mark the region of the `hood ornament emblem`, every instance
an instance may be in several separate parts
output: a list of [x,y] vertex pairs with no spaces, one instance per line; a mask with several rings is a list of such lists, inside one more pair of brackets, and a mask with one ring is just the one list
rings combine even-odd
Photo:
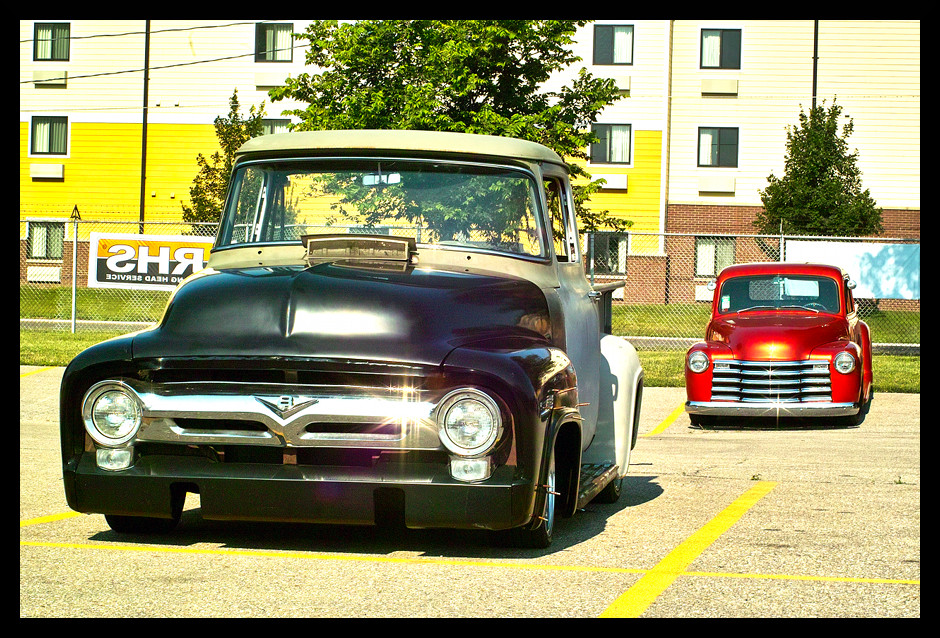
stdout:
[[316,398],[305,396],[280,395],[276,396],[254,396],[254,398],[282,419],[286,419],[296,414],[306,408],[319,402]]

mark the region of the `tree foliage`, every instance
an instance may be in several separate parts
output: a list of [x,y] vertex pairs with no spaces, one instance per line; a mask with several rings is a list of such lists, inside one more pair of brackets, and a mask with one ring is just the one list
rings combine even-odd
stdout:
[[[587,21],[467,20],[367,20],[341,24],[336,21],[316,21],[296,37],[310,42],[305,62],[317,70],[287,79],[285,86],[271,90],[272,101],[291,98],[307,104],[307,108],[285,111],[302,119],[294,130],[351,129],[406,129],[448,131],[516,137],[542,143],[566,158],[573,176],[591,179],[578,160],[586,160],[590,143],[597,140],[589,128],[600,110],[620,97],[612,80],[592,77],[584,68],[569,85],[552,92],[542,87],[557,72],[580,60],[569,48],[576,29]],[[584,200],[601,186],[597,181],[577,187],[576,200],[583,230],[605,227],[624,229],[633,223],[608,216],[607,211],[593,212],[584,207]]]
[[214,152],[208,160],[201,154],[197,155],[198,172],[190,189],[190,197],[191,207],[182,202],[183,220],[189,222],[219,222],[226,195],[234,161],[235,151],[246,141],[261,134],[264,111],[263,105],[250,107],[248,117],[244,118],[239,114],[240,109],[236,89],[230,99],[230,109],[228,117],[217,117],[214,121],[215,130],[221,152]]
[[822,235],[843,236],[857,236],[877,234],[882,231],[882,210],[877,207],[868,189],[862,190],[861,172],[857,165],[858,151],[850,152],[847,139],[855,127],[850,117],[844,125],[840,137],[838,121],[842,108],[834,101],[828,109],[822,104],[811,109],[808,114],[801,109],[798,127],[788,126],[784,177],[779,178],[771,173],[766,190],[759,191],[764,208],[756,217],[754,224],[761,232]]

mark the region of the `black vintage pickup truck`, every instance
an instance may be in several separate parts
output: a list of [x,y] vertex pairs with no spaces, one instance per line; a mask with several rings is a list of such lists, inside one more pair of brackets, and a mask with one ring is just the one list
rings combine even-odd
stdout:
[[551,541],[556,516],[570,516],[592,499],[618,499],[637,434],[644,377],[635,350],[627,341],[609,334],[611,285],[594,288],[585,277],[566,163],[557,154],[540,144],[506,138],[435,132],[362,130],[292,133],[254,138],[239,150],[217,239],[206,267],[176,288],[158,325],[99,344],[78,355],[65,370],[60,396],[62,460],[67,501],[77,512],[102,513],[118,532],[168,531],[177,526],[186,493],[198,493],[205,519],[377,524],[494,530],[523,546],[546,547]]

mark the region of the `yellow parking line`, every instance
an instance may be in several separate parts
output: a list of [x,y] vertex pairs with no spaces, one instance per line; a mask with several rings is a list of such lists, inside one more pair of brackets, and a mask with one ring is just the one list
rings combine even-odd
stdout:
[[685,404],[682,403],[663,421],[653,430],[641,436],[652,436],[661,433],[671,425],[678,417],[678,416],[684,412]]
[[22,527],[39,524],[47,523],[74,517],[82,515],[78,512],[72,511],[58,514],[45,516],[26,520],[20,522],[20,527]]
[[639,617],[654,601],[700,554],[726,531],[755,504],[775,487],[777,482],[761,481],[737,499],[720,513],[677,547],[617,599],[602,613],[600,617]]
[[[621,567],[599,567],[583,565],[558,565],[434,559],[419,557],[404,558],[385,556],[363,556],[282,551],[215,549],[144,545],[118,545],[107,543],[72,543],[20,540],[20,546],[73,549],[136,552],[149,552],[200,555],[223,555],[244,557],[369,562],[443,566],[523,569],[541,571],[556,571],[645,574],[653,570]],[[920,580],[773,574],[741,574],[717,572],[680,572],[677,576],[691,576],[721,578],[784,580],[881,584],[920,585]]]
[[53,367],[45,367],[23,373],[20,374],[20,377],[23,377],[28,376],[42,372],[48,370],[53,369]]

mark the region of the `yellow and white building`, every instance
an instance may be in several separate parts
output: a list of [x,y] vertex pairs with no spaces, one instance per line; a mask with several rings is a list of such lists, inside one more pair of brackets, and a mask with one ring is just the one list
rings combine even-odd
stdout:
[[[634,20],[594,21],[578,31],[573,49],[583,60],[569,71],[585,66],[595,75],[614,78],[624,97],[601,112],[595,127],[605,142],[592,149],[587,172],[607,180],[607,187],[592,200],[592,205],[634,222],[631,239],[622,249],[636,255],[662,252],[660,242],[641,233],[754,232],[751,223],[769,174],[783,176],[787,125],[797,125],[800,110],[808,111],[814,101],[840,104],[856,126],[848,143],[858,150],[864,185],[884,210],[886,236],[919,236],[920,176],[920,21]],[[288,120],[281,112],[301,105],[286,101],[271,103],[267,91],[290,76],[312,71],[304,65],[306,41],[293,41],[289,33],[304,31],[307,21],[261,21],[20,20],[20,217],[67,219],[76,206],[84,219],[178,221],[197,170],[196,157],[217,151],[213,120],[226,114],[235,88],[244,115],[249,106],[264,104],[269,131],[285,127]],[[567,79],[561,74],[548,82],[549,89]]]

